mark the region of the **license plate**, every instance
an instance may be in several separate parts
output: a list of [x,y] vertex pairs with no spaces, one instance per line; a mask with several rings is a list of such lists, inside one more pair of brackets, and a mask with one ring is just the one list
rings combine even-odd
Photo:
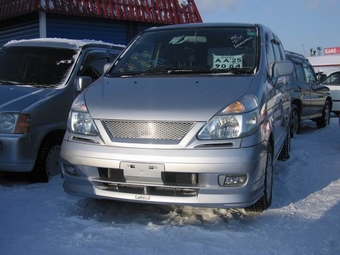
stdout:
[[138,181],[145,182],[151,182],[162,183],[161,174],[164,170],[165,169],[163,164],[142,163],[128,162],[121,162],[121,168],[124,172],[124,176],[127,181],[131,181],[138,182]]

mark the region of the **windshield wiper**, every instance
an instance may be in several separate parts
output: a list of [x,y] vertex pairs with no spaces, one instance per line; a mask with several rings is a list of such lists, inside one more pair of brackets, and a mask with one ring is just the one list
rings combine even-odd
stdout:
[[205,73],[210,71],[206,69],[202,69],[187,67],[183,68],[179,67],[180,68],[174,67],[169,67],[167,68],[155,68],[147,70],[143,73],[148,74],[154,74],[163,73],[167,74],[180,73]]
[[5,85],[18,85],[22,83],[14,81],[6,80],[0,80],[0,84]]
[[251,74],[253,73],[253,69],[238,68],[218,69],[197,68],[193,67],[183,67],[185,68],[178,67],[180,68],[174,67],[154,67],[156,68],[151,68],[143,71],[135,72],[126,72],[110,74],[107,76],[112,77],[134,76],[152,75],[159,74],[179,74],[177,73],[186,74],[190,73],[197,74],[211,74],[222,73],[243,74]]
[[253,69],[247,68],[237,68],[217,69],[198,68],[194,67],[164,67],[160,68],[154,68],[147,70],[143,73],[140,74],[153,74],[164,73],[168,74],[183,73],[193,73],[197,74],[204,73],[202,74],[217,73],[223,73],[244,74],[249,74],[253,73]]
[[105,76],[108,77],[116,77],[131,76],[137,76],[143,74],[143,72],[120,72],[118,73],[109,73]]
[[213,68],[212,67],[211,72],[216,73],[224,73],[241,74],[252,74],[254,69],[248,68],[233,68],[219,69]]

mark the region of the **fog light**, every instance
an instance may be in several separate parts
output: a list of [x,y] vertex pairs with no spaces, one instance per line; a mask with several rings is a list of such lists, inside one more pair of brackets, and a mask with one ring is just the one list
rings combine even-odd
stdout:
[[79,175],[76,169],[76,166],[65,164],[63,164],[63,167],[66,173],[73,176],[79,176]]
[[232,174],[228,175],[221,175],[218,177],[219,185],[222,186],[241,186],[245,184],[247,180],[247,175],[243,174]]

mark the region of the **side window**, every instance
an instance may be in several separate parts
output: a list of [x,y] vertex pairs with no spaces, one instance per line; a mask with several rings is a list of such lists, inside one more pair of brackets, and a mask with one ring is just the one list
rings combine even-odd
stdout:
[[273,47],[275,58],[276,61],[284,60],[284,56],[281,51],[280,43],[276,41],[272,41]]
[[110,57],[107,51],[103,50],[93,50],[88,52],[87,52],[84,58],[81,66],[79,71],[78,72],[78,76],[89,76],[94,80],[98,79],[103,73],[104,67],[104,65],[110,62]]
[[109,51],[110,58],[110,62],[113,62],[117,57],[120,53],[119,51]]
[[303,82],[305,82],[306,81],[305,76],[304,69],[301,63],[294,63],[295,67],[294,70],[295,68],[295,74],[296,80]]
[[335,73],[331,74],[327,80],[328,82],[329,80],[328,84],[335,85],[339,85],[340,87],[340,72]]
[[272,73],[272,68],[275,61],[275,56],[273,47],[272,40],[273,39],[271,34],[267,33],[266,34],[266,47],[267,65],[267,69],[269,74],[271,75]]
[[306,64],[303,64],[304,69],[305,73],[305,77],[307,82],[310,83],[316,83],[316,81],[317,81],[313,70],[311,66]]
[[279,41],[275,39],[273,34],[269,33],[267,33],[266,36],[266,51],[267,55],[268,69],[270,75],[272,71],[272,69],[273,63],[277,61],[284,60],[285,58],[284,50],[283,47]]

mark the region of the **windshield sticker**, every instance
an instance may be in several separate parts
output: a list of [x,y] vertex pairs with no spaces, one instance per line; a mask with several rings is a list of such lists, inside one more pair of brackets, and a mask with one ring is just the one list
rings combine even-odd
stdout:
[[254,38],[255,37],[251,36],[247,37],[243,35],[234,35],[227,38],[226,43],[228,45],[230,45],[236,49],[243,49],[251,46]]
[[217,55],[213,54],[213,64],[212,69],[220,69],[239,68],[243,68],[243,55],[235,55],[231,56],[221,55]]

